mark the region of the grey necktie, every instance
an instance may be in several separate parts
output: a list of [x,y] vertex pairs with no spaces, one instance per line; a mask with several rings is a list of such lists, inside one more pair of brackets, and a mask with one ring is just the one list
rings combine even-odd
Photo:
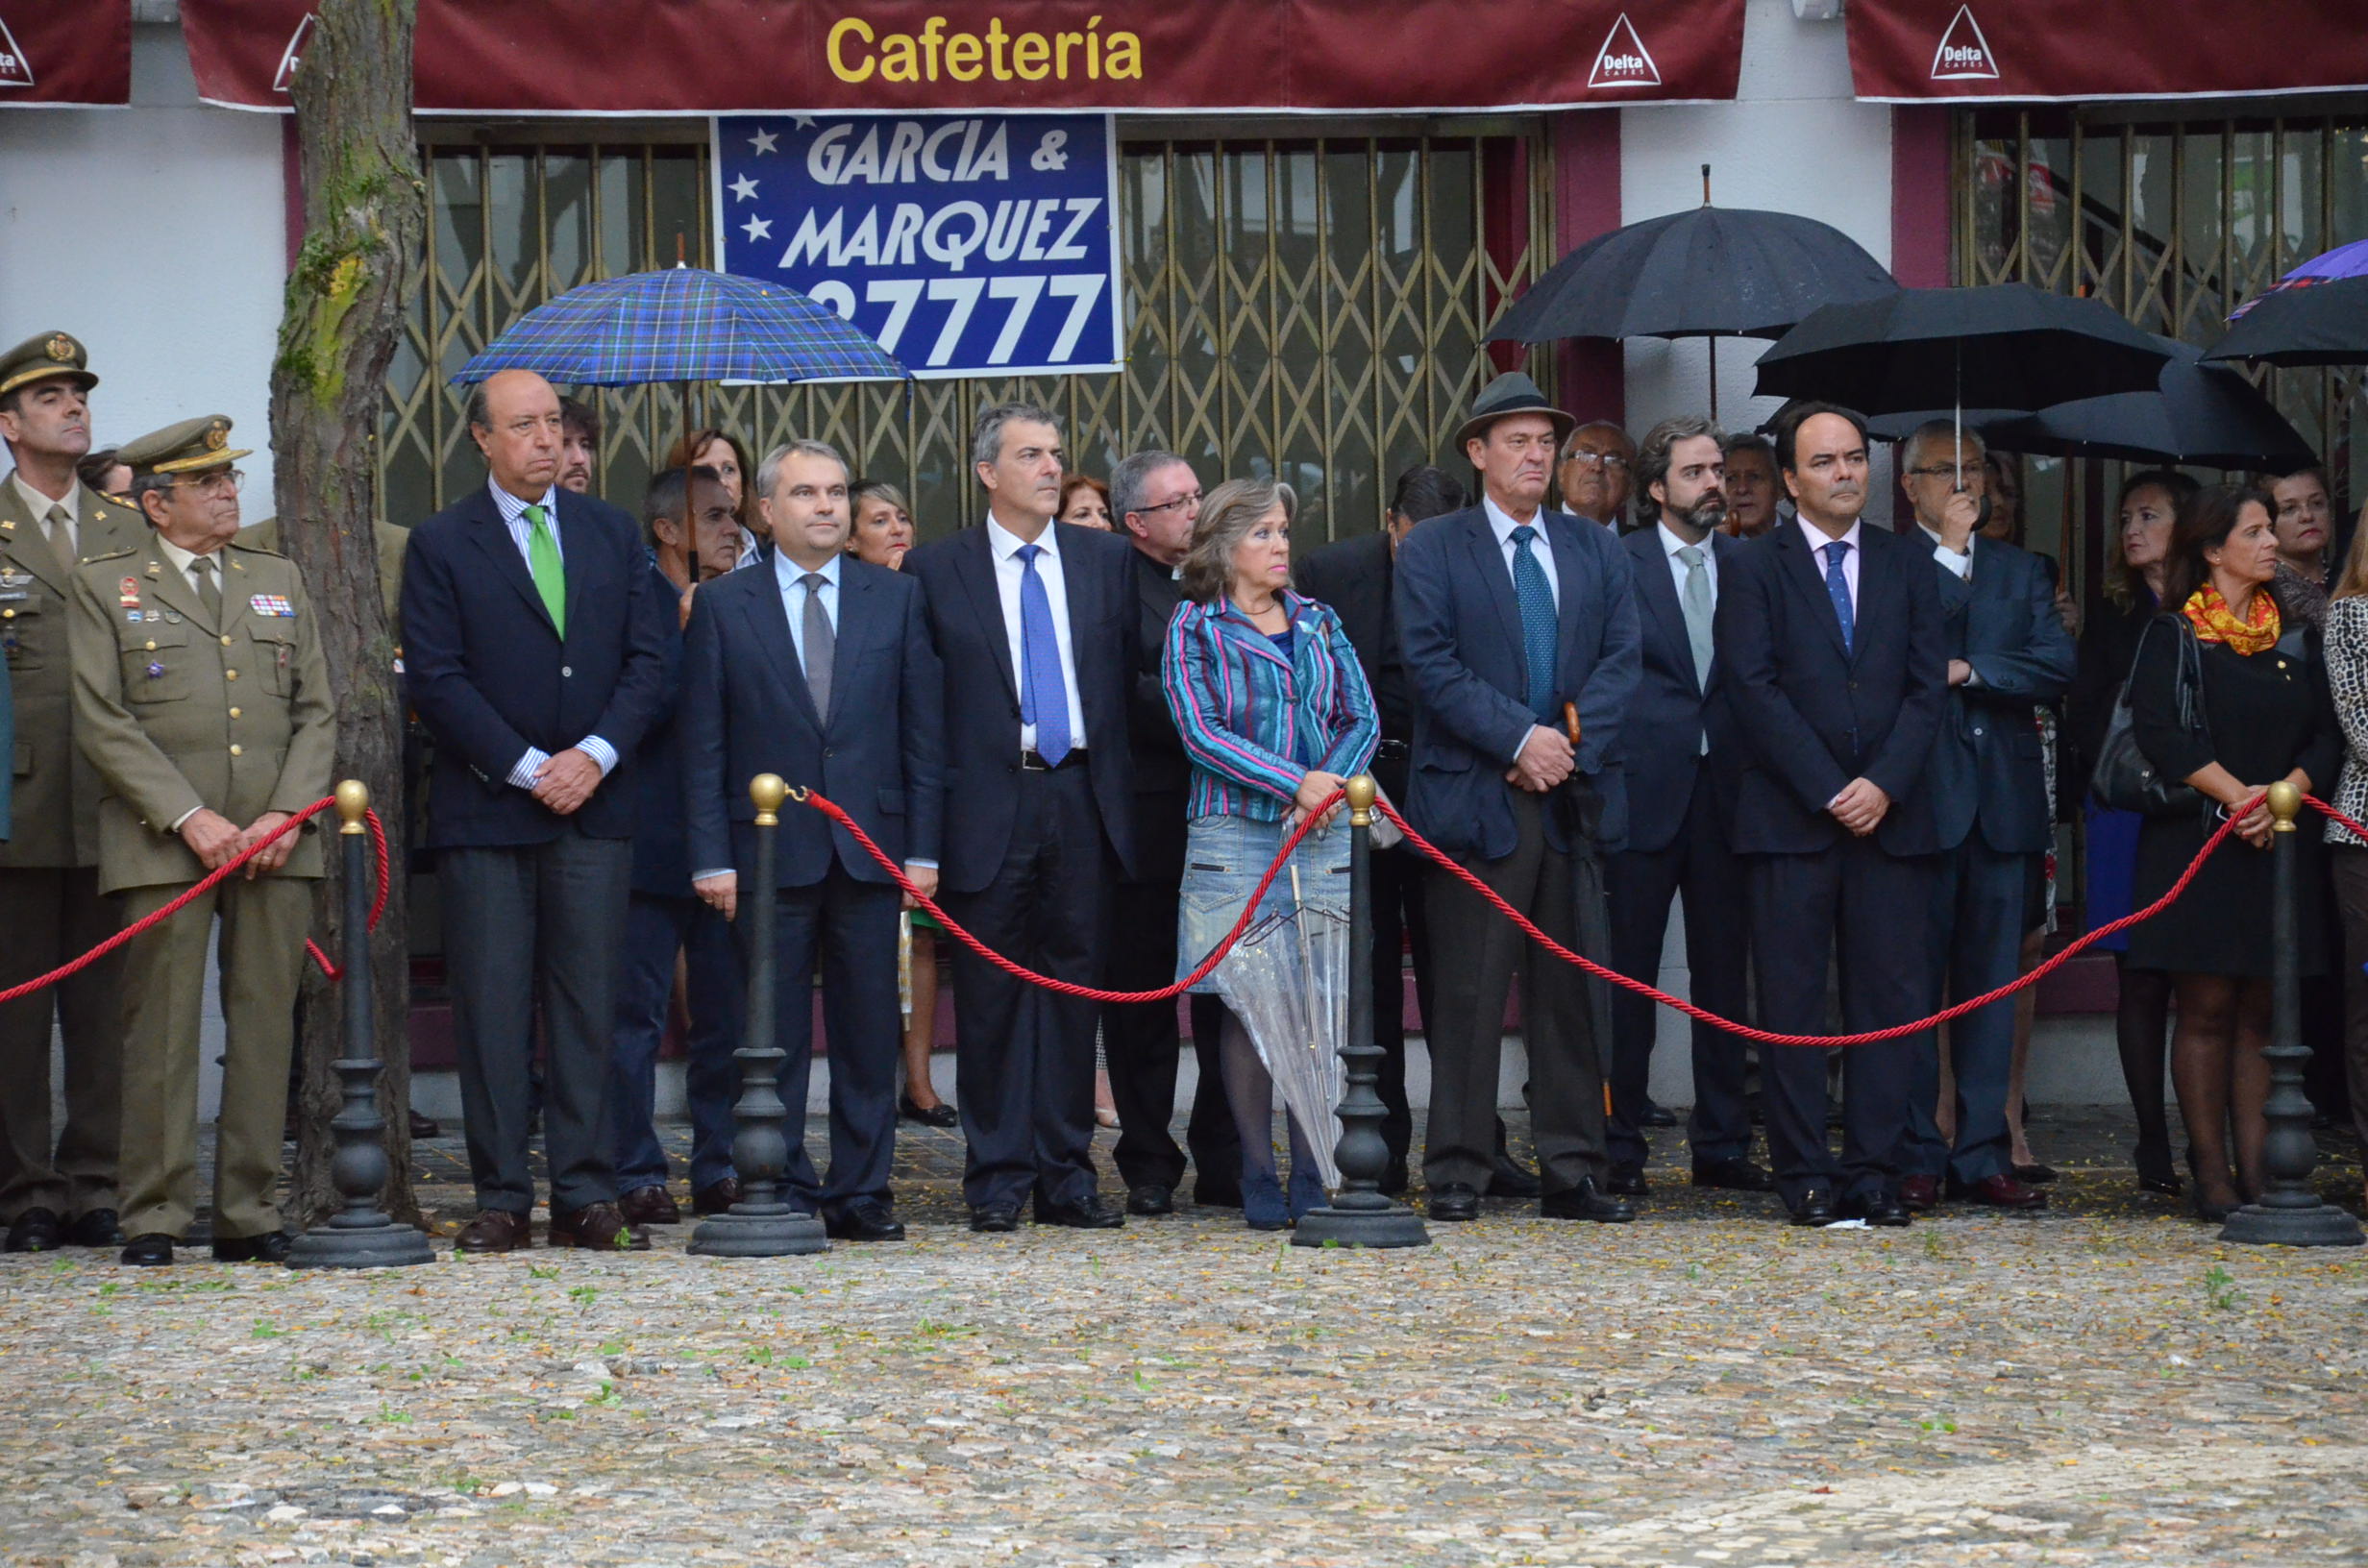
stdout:
[[214,576],[215,564],[211,557],[203,555],[192,558],[190,569],[195,578],[198,598],[218,631],[222,618],[222,602],[220,589]]
[[71,530],[71,519],[62,504],[53,504],[45,518],[48,541],[62,563],[70,565],[76,561],[78,553]]
[[828,714],[835,651],[834,631],[818,595],[827,582],[820,573],[807,572],[800,579],[805,590],[802,619],[804,669],[817,716],[826,721]]
[[1704,546],[1687,545],[1673,552],[1686,569],[1681,603],[1698,685],[1706,691],[1714,651],[1713,634],[1714,603]]

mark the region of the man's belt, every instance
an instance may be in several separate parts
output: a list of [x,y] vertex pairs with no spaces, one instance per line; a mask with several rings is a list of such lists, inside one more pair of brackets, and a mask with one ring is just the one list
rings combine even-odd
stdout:
[[1085,765],[1087,758],[1086,747],[1076,747],[1069,750],[1058,764],[1048,761],[1033,747],[1024,748],[1020,765],[1021,772],[1050,772]]

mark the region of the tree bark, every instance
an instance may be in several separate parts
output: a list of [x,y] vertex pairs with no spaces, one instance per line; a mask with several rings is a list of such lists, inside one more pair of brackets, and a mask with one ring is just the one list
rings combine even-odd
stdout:
[[[374,527],[379,514],[377,450],[386,371],[398,343],[424,232],[425,202],[411,112],[416,0],[322,0],[292,86],[304,198],[305,241],[288,282],[270,394],[280,546],[305,576],[338,707],[336,777],[362,779],[387,834],[392,874],[384,917],[371,943],[378,1054],[385,1064],[380,1098],[393,1175],[382,1202],[399,1222],[419,1219],[409,1175],[406,821],[398,638],[382,601]],[[331,1176],[331,1120],[341,1101],[332,1063],[347,1050],[341,1012],[331,983],[309,970],[302,1002],[300,1134],[291,1216],[307,1226],[340,1206]],[[344,962],[340,859],[334,852],[314,907],[324,950]]]

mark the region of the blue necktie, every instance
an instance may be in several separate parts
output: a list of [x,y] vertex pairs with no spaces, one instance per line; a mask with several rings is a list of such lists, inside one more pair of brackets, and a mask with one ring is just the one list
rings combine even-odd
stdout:
[[1558,624],[1552,588],[1530,548],[1538,536],[1537,528],[1523,524],[1511,531],[1516,548],[1513,576],[1522,628],[1522,639],[1527,672],[1528,706],[1542,721],[1552,720],[1558,660]]
[[1835,541],[1824,547],[1827,557],[1825,579],[1830,599],[1835,608],[1846,652],[1853,651],[1854,628],[1854,613],[1851,596],[1843,563],[1850,547],[1846,541]]
[[1035,563],[1043,549],[1030,543],[1015,552],[1024,567],[1021,592],[1022,643],[1024,662],[1022,677],[1022,718],[1035,727],[1035,748],[1048,765],[1058,766],[1072,748],[1066,682],[1061,663],[1048,595]]

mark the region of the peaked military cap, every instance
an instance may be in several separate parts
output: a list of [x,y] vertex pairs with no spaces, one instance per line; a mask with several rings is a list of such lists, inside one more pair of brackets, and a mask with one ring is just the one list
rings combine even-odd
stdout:
[[1495,378],[1476,396],[1469,415],[1457,433],[1457,446],[1482,436],[1496,419],[1515,414],[1540,414],[1553,422],[1558,443],[1568,438],[1576,425],[1574,417],[1551,404],[1531,378],[1518,371],[1505,373]]
[[0,355],[0,397],[36,381],[56,377],[71,379],[86,394],[98,383],[98,378],[86,370],[86,350],[80,341],[64,331],[53,331],[40,333]]
[[199,472],[223,466],[252,453],[250,449],[232,449],[228,443],[233,422],[226,416],[209,415],[181,422],[128,442],[117,450],[117,460],[133,468],[135,478]]

